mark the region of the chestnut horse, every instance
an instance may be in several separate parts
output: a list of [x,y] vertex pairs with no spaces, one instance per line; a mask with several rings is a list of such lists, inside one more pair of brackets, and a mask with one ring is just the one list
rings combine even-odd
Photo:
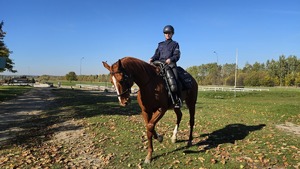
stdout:
[[[168,109],[173,109],[177,116],[177,122],[174,131],[173,130],[172,142],[176,143],[178,129],[182,116],[181,108],[175,108],[171,101],[165,86],[165,82],[161,76],[157,72],[157,68],[153,65],[147,63],[141,60],[131,57],[126,57],[117,61],[117,62],[110,66],[106,62],[102,62],[104,67],[110,71],[110,76],[112,84],[115,86],[120,105],[125,106],[130,103],[130,90],[135,82],[139,87],[139,89],[137,97],[138,103],[142,111],[142,115],[144,119],[146,126],[147,130],[148,146],[148,153],[145,160],[145,163],[150,163],[152,159],[153,146],[152,137],[156,138],[160,143],[164,138],[155,131],[155,126],[157,123],[163,116]],[[184,100],[189,110],[190,118],[189,125],[190,123],[190,131],[189,135],[188,146],[192,145],[195,110],[195,106],[197,99],[198,90],[198,86],[194,78],[192,78],[192,85],[191,89],[186,90],[182,91],[181,96],[182,101]]]

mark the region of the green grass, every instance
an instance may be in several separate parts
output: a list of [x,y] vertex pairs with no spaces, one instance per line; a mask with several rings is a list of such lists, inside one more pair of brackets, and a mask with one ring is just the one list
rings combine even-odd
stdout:
[[[81,103],[81,106],[76,106],[81,112],[89,115],[87,119],[90,126],[90,131],[96,135],[95,140],[103,140],[97,146],[104,150],[106,154],[112,156],[109,165],[113,168],[118,168],[142,166],[144,168],[186,168],[186,164],[191,168],[234,168],[271,167],[275,166],[280,167],[294,167],[299,159],[299,148],[300,144],[299,137],[282,131],[277,129],[275,125],[284,123],[287,121],[295,124],[300,125],[299,115],[300,105],[300,94],[299,90],[280,90],[278,89],[267,92],[238,92],[236,97],[230,92],[199,92],[197,105],[196,122],[194,134],[194,146],[186,149],[186,141],[188,138],[189,125],[188,124],[189,116],[186,108],[183,108],[183,118],[178,136],[179,142],[175,144],[171,143],[170,138],[175,125],[176,116],[172,111],[168,111],[164,117],[157,125],[157,131],[165,136],[163,143],[154,142],[155,149],[153,162],[149,165],[142,164],[147,153],[147,143],[144,124],[136,100],[127,108],[118,107],[117,98],[102,98],[104,101],[93,104],[85,97],[86,104]],[[205,149],[205,145],[210,146]]]
[[24,86],[0,86],[0,102],[4,102],[3,101],[12,99],[18,96],[19,95],[21,95],[26,92],[30,90],[31,88],[32,87]]
[[[85,91],[61,89],[52,91],[57,97],[55,106],[48,110],[43,117],[55,117],[61,120],[67,118],[84,119],[88,132],[93,135],[93,142],[95,146],[94,153],[100,152],[108,158],[107,168],[135,168],[139,167],[146,168],[293,168],[299,164],[300,141],[299,137],[279,129],[275,126],[289,121],[300,126],[300,90],[296,89],[275,89],[265,92],[237,92],[236,96],[231,92],[199,92],[196,108],[196,114],[193,147],[186,147],[189,129],[189,117],[187,108],[183,106],[183,116],[178,135],[178,142],[173,144],[170,139],[175,125],[176,114],[169,110],[156,126],[157,133],[165,135],[162,143],[154,141],[154,151],[152,163],[147,165],[143,163],[145,157],[147,153],[147,141],[145,133],[146,129],[135,97],[133,97],[132,104],[127,107],[120,107],[117,98]],[[69,114],[60,114],[61,109],[68,110]],[[51,163],[58,168],[64,166],[58,163]],[[64,147],[61,151],[65,152],[68,147]],[[55,123],[56,119],[48,120]],[[5,151],[14,151],[13,148]]]

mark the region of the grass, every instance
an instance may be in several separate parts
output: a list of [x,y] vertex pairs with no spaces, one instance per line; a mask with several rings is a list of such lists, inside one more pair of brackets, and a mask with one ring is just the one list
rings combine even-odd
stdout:
[[12,99],[18,96],[19,95],[21,95],[26,92],[30,90],[32,88],[28,86],[0,86],[0,102],[4,102],[3,101]]
[[176,119],[175,115],[172,111],[168,111],[164,117],[157,125],[157,131],[161,134],[163,134],[165,139],[163,143],[154,142],[155,149],[153,162],[149,165],[144,165],[143,162],[147,152],[147,144],[144,123],[135,99],[130,107],[122,108],[118,107],[117,99],[113,97],[96,104],[87,104],[81,103],[80,110],[81,113],[94,114],[86,119],[90,126],[90,132],[95,133],[95,140],[103,140],[97,146],[104,150],[106,154],[112,156],[109,165],[113,168],[135,167],[140,166],[144,168],[186,168],[186,164],[191,168],[238,168],[285,167],[289,168],[298,165],[300,144],[299,137],[277,129],[275,125],[284,123],[287,121],[295,124],[300,125],[299,115],[300,105],[300,94],[299,90],[292,90],[278,89],[267,92],[239,92],[235,99],[232,92],[199,92],[199,96],[197,104],[196,122],[194,134],[194,146],[187,148],[186,143],[188,136],[189,127],[188,122],[189,118],[187,109],[183,108],[183,118],[178,136],[179,142],[175,144],[171,143],[170,139]]
[[[156,128],[157,132],[164,135],[164,140],[161,144],[154,140],[154,149],[153,160],[151,164],[145,165],[143,162],[147,152],[147,142],[144,123],[135,97],[133,97],[132,104],[127,107],[119,107],[117,98],[89,92],[85,91],[61,89],[52,91],[57,97],[56,106],[45,112],[45,116],[57,116],[62,109],[66,109],[73,113],[58,116],[60,119],[67,118],[83,119],[86,123],[87,131],[94,136],[95,151],[100,150],[107,158],[107,168],[135,168],[139,167],[144,168],[295,168],[299,167],[300,137],[276,128],[276,125],[289,122],[300,125],[300,89],[280,89],[274,88],[267,92],[237,92],[236,98],[232,92],[199,92],[196,108],[196,121],[194,132],[193,147],[186,147],[189,129],[189,117],[187,108],[183,106],[183,116],[178,135],[178,142],[173,144],[170,139],[175,125],[176,117],[172,111],[168,111],[165,116],[161,119]],[[57,163],[52,165],[60,168],[61,164]],[[11,149],[6,151],[12,152],[15,147],[11,147]]]

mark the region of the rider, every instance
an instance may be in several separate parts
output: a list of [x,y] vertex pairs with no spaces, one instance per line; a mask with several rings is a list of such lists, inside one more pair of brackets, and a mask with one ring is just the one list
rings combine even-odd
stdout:
[[[162,61],[169,65],[173,72],[177,82],[177,86],[178,84],[178,80],[177,67],[176,63],[180,58],[180,53],[179,46],[178,42],[172,40],[172,38],[174,34],[174,30],[173,26],[169,25],[166,25],[163,30],[164,35],[165,37],[165,41],[160,42],[158,45],[157,49],[156,49],[154,54],[150,59],[149,61],[150,63],[156,60]],[[183,105],[182,104],[180,97],[180,89],[178,89],[177,92],[176,94],[175,92],[176,98],[175,108],[179,108]]]

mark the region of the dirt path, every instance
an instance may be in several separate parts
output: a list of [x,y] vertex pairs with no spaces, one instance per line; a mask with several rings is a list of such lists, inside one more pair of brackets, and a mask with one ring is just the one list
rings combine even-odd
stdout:
[[33,88],[28,92],[23,95],[18,97],[15,99],[8,101],[0,103],[0,143],[5,141],[14,137],[14,133],[22,131],[22,123],[29,119],[33,118],[35,116],[40,115],[40,114],[45,107],[51,103],[54,99],[54,97],[52,93],[50,88]]
[[[85,127],[89,126],[82,120],[75,120],[71,118],[64,119],[63,116],[69,113],[63,109],[55,114],[60,118],[54,118],[47,114],[52,106],[61,106],[56,101],[51,88],[33,88],[28,92],[12,100],[0,103],[0,153],[1,150],[10,152],[12,150],[5,150],[6,145],[12,145],[21,149],[11,153],[7,153],[0,155],[0,168],[5,168],[9,166],[9,168],[22,168],[26,166],[41,167],[50,167],[54,164],[56,165],[67,166],[70,168],[102,168],[108,164],[111,155],[106,155],[100,150],[95,147],[93,141],[93,135],[85,132]],[[11,140],[21,140],[22,143],[12,143]],[[22,134],[27,136],[23,139]],[[30,133],[28,135],[23,133]],[[22,141],[27,139],[27,141]]]

